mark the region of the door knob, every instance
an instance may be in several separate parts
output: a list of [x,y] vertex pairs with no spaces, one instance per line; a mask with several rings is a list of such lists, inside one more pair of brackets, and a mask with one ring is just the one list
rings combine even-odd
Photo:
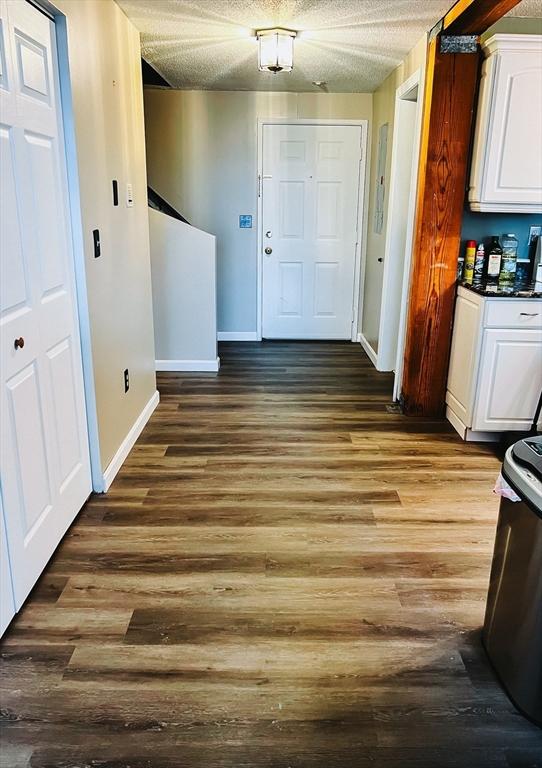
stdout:
[[14,340],[14,347],[17,351],[17,349],[22,349],[24,346],[25,342],[23,337],[20,337]]
[[270,247],[266,247],[265,249],[265,253],[266,255],[270,255],[272,252],[272,248]]

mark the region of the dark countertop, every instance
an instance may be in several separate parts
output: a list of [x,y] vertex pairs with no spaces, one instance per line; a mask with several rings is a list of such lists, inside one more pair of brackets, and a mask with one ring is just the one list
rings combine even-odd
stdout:
[[480,295],[492,298],[542,298],[542,291],[539,287],[539,282],[536,287],[534,282],[517,285],[512,288],[500,288],[494,285],[487,285],[485,282],[480,285],[474,285],[459,280],[458,285]]

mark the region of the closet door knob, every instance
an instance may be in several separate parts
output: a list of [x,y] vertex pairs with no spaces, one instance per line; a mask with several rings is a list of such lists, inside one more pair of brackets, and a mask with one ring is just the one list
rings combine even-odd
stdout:
[[17,351],[17,349],[22,349],[24,346],[25,342],[23,337],[20,337],[14,340],[14,347]]

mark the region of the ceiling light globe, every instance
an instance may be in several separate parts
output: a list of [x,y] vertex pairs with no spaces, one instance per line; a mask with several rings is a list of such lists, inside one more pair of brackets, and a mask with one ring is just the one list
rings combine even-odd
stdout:
[[273,73],[286,72],[293,70],[293,49],[296,32],[280,28],[273,28],[275,29],[261,30],[256,32],[259,47],[258,54],[258,66],[260,71],[269,71]]

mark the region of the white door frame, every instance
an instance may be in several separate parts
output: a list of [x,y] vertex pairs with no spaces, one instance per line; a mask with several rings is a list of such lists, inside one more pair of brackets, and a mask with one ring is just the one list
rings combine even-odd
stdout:
[[[412,254],[416,209],[419,160],[423,111],[425,75],[425,70],[420,68],[397,89],[396,98],[396,110],[398,100],[402,99],[418,85],[418,92],[415,128],[410,187],[410,194],[407,219],[407,227],[405,241],[405,252],[398,335],[393,394],[393,401],[398,400],[401,392],[403,369],[408,301],[411,278]],[[393,224],[388,217],[388,226]],[[393,164],[391,177],[393,182]]]
[[68,206],[67,220],[69,254],[73,260],[75,280],[74,292],[75,306],[79,329],[88,439],[92,482],[92,487],[95,492],[105,492],[104,475],[101,464],[96,397],[94,378],[84,244],[85,240],[82,221],[80,191],[75,125],[69,64],[67,22],[65,15],[48,0],[32,0],[32,4],[54,20],[57,55],[56,67],[60,84],[60,107],[62,118],[64,152],[59,153],[63,167],[62,172],[63,196]]
[[351,328],[351,341],[357,341],[360,300],[361,263],[365,256],[366,211],[365,206],[365,192],[367,153],[368,120],[311,119],[267,118],[258,118],[257,151],[257,168],[258,178],[257,201],[257,340],[262,341],[263,313],[263,244],[262,197],[261,192],[263,188],[263,134],[265,125],[293,125],[340,126],[357,126],[361,128],[361,158],[359,163],[356,250],[355,255],[353,289],[352,297],[353,307],[353,318]]

